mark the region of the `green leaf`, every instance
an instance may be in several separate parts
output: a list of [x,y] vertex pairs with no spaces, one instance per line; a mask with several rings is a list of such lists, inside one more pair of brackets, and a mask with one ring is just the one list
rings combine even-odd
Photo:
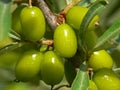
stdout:
[[112,70],[118,75],[119,79],[120,77],[120,68],[116,68]]
[[9,34],[9,37],[15,40],[19,40],[20,41],[21,40],[21,36],[13,30],[11,30]]
[[[79,42],[78,45],[79,47],[78,48],[81,48],[85,54],[86,53],[86,44],[85,44],[86,42],[85,42],[85,35],[86,35],[87,29],[90,22],[94,18],[94,16],[100,12],[100,10],[102,10],[105,6],[106,5],[106,2],[104,0],[97,1],[89,9],[82,21],[83,20],[80,26],[80,29],[78,34],[78,39],[79,41],[78,41]],[[94,44],[93,44],[94,45]],[[93,47],[94,47],[94,46]]]
[[5,53],[9,51],[11,51],[24,45],[26,43],[22,42],[12,42],[12,43],[8,45],[1,48],[0,49],[0,54]]
[[[102,0],[98,1],[95,3],[93,3],[95,4],[91,6],[83,19],[82,23],[81,24],[79,32],[80,30],[79,34],[81,35],[78,35],[84,37],[84,34],[87,30],[88,26],[90,22],[94,17],[94,16],[98,14],[101,10],[102,9],[105,7],[106,3],[105,1]],[[83,39],[83,41],[84,41],[84,40]]]
[[10,30],[10,25],[11,27],[10,23],[11,25],[11,21],[10,17],[11,19],[10,13],[11,7],[10,9],[12,0],[0,0],[0,41],[4,40],[3,39],[7,38]]
[[81,2],[77,5],[88,7],[89,6],[97,0],[81,0]]
[[120,20],[119,20],[115,23],[103,33],[104,34],[97,39],[97,43],[94,48],[95,49],[97,49],[98,48],[106,42],[118,35],[120,34]]
[[[112,0],[111,1],[109,0],[109,4],[106,6],[106,8],[103,10],[103,13],[101,13],[101,17],[102,19],[100,20],[100,23],[103,30],[105,30],[110,24],[111,23],[111,20],[115,19],[115,20],[118,20],[119,19],[119,17],[120,16],[119,13],[116,13],[117,10],[119,10],[120,7],[120,0]],[[115,13],[116,13],[116,16],[115,16]],[[112,22],[114,22],[113,20]],[[119,11],[118,11],[119,12]],[[117,16],[118,15],[118,16]],[[107,21],[107,22],[106,22]]]
[[87,67],[85,63],[83,63],[80,67],[75,79],[73,82],[71,89],[72,90],[87,90],[89,86],[89,79],[87,71]]

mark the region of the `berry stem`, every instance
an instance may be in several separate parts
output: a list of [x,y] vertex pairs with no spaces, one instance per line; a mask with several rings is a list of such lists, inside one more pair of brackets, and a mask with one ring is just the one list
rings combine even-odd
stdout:
[[51,90],[53,90],[53,87],[55,86],[51,85]]
[[93,69],[92,68],[88,68],[88,70],[89,78],[92,79]]
[[53,40],[41,40],[39,43],[43,45],[43,44],[46,45],[52,46],[54,42]]
[[29,0],[29,7],[32,7],[32,0]]

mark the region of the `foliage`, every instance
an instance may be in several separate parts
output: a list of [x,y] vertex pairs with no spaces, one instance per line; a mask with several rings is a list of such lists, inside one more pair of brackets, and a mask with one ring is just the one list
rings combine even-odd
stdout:
[[[110,52],[110,53],[113,58],[115,63],[120,63],[120,58],[119,54],[120,50],[120,46],[118,49],[118,45],[120,45],[120,15],[119,10],[120,12],[120,8],[119,4],[120,0],[107,0],[109,1],[101,0],[82,0],[82,1],[77,4],[77,5],[87,7],[89,7],[89,9],[82,22],[80,28],[79,32],[76,34],[78,38],[78,50],[80,58],[76,58],[82,61],[77,69],[77,74],[70,88],[73,90],[87,90],[89,86],[89,75],[87,69],[88,68],[87,63],[86,65],[88,59],[92,52],[97,51],[95,50],[105,49]],[[13,30],[12,31],[11,24],[11,14],[12,16],[11,8],[16,8],[13,2],[17,1],[17,0],[0,0],[0,52],[1,56],[3,53],[9,52],[15,49],[17,49],[23,46],[27,43],[32,43],[34,42],[27,41],[22,38],[21,35],[20,35]],[[95,15],[99,15],[100,17],[99,26],[97,30],[96,31],[97,38],[96,43],[90,50],[87,49],[85,43],[87,42],[85,39],[85,33],[86,35],[88,25]],[[75,0],[45,0],[45,1],[48,5],[48,6],[55,16],[59,15],[60,12],[67,6],[72,2],[77,1]],[[4,67],[0,66],[0,77],[3,77],[3,80],[5,77],[5,81],[0,81],[0,83],[2,86],[0,89],[2,89],[5,85],[11,83],[9,82],[15,79],[15,78],[13,75],[14,65],[11,70],[11,68],[7,69]],[[41,85],[38,85],[38,81],[37,84],[34,80],[29,83],[29,87],[33,88],[33,86],[31,86],[31,83],[35,85],[40,86],[42,85],[42,89],[47,89],[51,87],[47,86],[42,82],[41,81]],[[120,75],[120,65],[116,64],[115,64],[113,68],[114,72],[115,70],[119,77]],[[42,48],[42,46],[41,42],[48,39],[48,41],[50,36],[46,36],[45,37],[40,40],[40,41],[35,43],[36,44],[37,43],[37,48],[41,46]],[[55,88],[53,87],[53,90],[57,90],[55,89],[58,86],[59,88],[60,87],[65,83],[66,85],[64,86],[67,86],[69,84],[64,80],[58,85],[57,84]],[[52,31],[53,31],[47,23],[47,29],[48,33]],[[23,0],[18,1],[17,3],[19,6],[19,3],[27,3],[25,2],[27,1]],[[53,49],[48,45],[45,51],[48,50]],[[39,5],[35,3],[34,2],[35,1],[33,0],[33,5],[34,4],[37,6],[39,7]],[[5,38],[10,38],[10,40],[6,41],[8,40]],[[7,76],[2,75],[4,74],[7,74]],[[41,1],[39,0],[35,0],[36,1]],[[73,62],[77,62],[76,60]]]
[[[11,18],[10,10],[11,4],[11,0],[0,0],[0,41],[6,38],[7,36],[8,38],[8,34],[10,30],[10,22],[11,24],[10,16]],[[7,23],[6,24],[6,22],[7,22]]]

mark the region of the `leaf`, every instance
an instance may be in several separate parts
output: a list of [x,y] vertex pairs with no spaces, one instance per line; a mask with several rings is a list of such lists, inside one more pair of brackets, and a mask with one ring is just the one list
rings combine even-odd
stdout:
[[[109,4],[106,6],[106,8],[103,10],[103,13],[101,14],[102,19],[100,20],[101,27],[103,28],[103,30],[106,29],[106,27],[108,27],[108,25],[111,22],[112,19],[117,18],[115,20],[117,19],[118,21],[119,17],[118,16],[120,16],[119,13],[116,13],[117,10],[119,10],[120,7],[120,0],[111,0],[111,1],[109,1]],[[114,16],[115,14],[116,13],[118,16]],[[113,23],[114,21],[112,21]],[[119,11],[118,11],[119,12]],[[107,21],[107,22],[106,22]]]
[[[83,37],[85,32],[87,31],[88,26],[90,22],[94,17],[97,13],[98,15],[98,11],[99,13],[101,9],[103,9],[106,4],[106,2],[102,0],[98,1],[95,3],[95,4],[91,6],[83,19],[82,23],[81,24],[79,32],[80,31],[79,33],[81,37],[82,36]],[[83,39],[83,41],[84,41],[84,40]]]
[[113,70],[120,79],[120,68],[117,68],[113,69]]
[[10,30],[11,19],[9,18],[11,18],[10,15],[10,11],[11,7],[10,9],[11,5],[11,2],[13,1],[9,0],[0,0],[0,41],[1,41],[9,36],[8,35],[8,34]]
[[104,34],[97,39],[97,43],[94,48],[95,49],[99,48],[99,47],[105,43],[107,41],[108,41],[116,36],[120,34],[120,20],[119,20],[115,23],[103,33]]
[[[78,41],[79,42],[78,45],[79,47],[78,48],[82,48],[82,50],[84,50],[84,53],[86,49],[86,44],[85,44],[86,42],[85,42],[85,35],[86,35],[87,29],[90,22],[93,19],[95,15],[98,14],[100,12],[100,10],[102,10],[105,6],[106,5],[106,2],[104,0],[97,1],[89,9],[82,21],[83,20],[80,26],[80,29],[78,34],[78,39],[79,41]],[[93,44],[94,45],[94,44]],[[94,46],[93,47],[94,47]]]
[[21,40],[21,36],[13,30],[11,30],[9,34],[9,37],[15,40]]
[[81,0],[81,1],[78,5],[87,7],[96,1],[97,0]]
[[0,49],[0,54],[10,51],[11,51],[24,45],[24,42],[14,42],[10,44],[1,48]]
[[83,63],[80,67],[75,79],[73,82],[71,89],[72,90],[87,90],[89,86],[89,79],[87,71],[87,66]]

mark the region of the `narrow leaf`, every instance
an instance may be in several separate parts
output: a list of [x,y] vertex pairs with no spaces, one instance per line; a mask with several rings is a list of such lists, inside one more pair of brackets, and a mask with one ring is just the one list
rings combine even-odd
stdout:
[[77,5],[84,6],[88,7],[89,6],[97,0],[83,0]]
[[119,20],[115,23],[109,28],[105,31],[103,35],[98,38],[97,43],[94,48],[95,49],[99,48],[99,47],[105,43],[107,41],[108,41],[116,36],[120,34],[120,20]]
[[24,45],[24,43],[22,42],[14,42],[10,44],[1,48],[0,49],[0,54],[5,53],[9,51],[11,51]]
[[[80,30],[79,31],[78,37],[80,41],[79,42],[78,44],[81,44],[77,46],[84,46],[84,47],[81,47],[81,48],[84,48],[83,50],[86,50],[86,41],[85,41],[85,35],[86,35],[87,30],[88,26],[91,20],[94,18],[95,15],[97,15],[105,7],[106,3],[104,0],[97,1],[89,9],[84,18],[84,17],[82,22],[80,26]],[[92,45],[95,45],[96,43]],[[94,47],[94,46],[91,46]],[[93,42],[94,43],[94,42]],[[79,47],[80,48],[80,47]]]
[[84,34],[87,30],[87,28],[90,22],[94,17],[94,16],[99,13],[97,12],[101,12],[99,11],[104,8],[106,4],[106,2],[102,0],[99,1],[98,1],[93,5],[91,6],[83,19],[83,20],[80,27],[80,34],[79,32],[80,36],[84,36]]
[[0,0],[0,41],[8,37],[8,34],[10,30],[10,22],[11,24],[10,15],[10,9],[12,0]]
[[[101,17],[103,18],[100,20],[101,27],[103,28],[104,31],[108,27],[108,25],[111,25],[111,20],[113,20],[112,22],[114,22],[114,20],[113,19],[118,20],[120,15],[119,14],[118,12],[116,15],[118,15],[118,16],[114,16],[117,10],[119,10],[120,7],[120,0],[111,0],[111,1],[108,1],[110,3],[106,6],[106,8],[103,10],[103,13],[101,13]],[[118,11],[119,12],[119,11]],[[107,22],[106,22],[107,21]]]
[[9,34],[9,37],[15,40],[21,40],[21,36],[13,30],[11,30]]
[[72,85],[71,90],[87,90],[89,86],[89,79],[87,71],[87,66],[83,63],[80,67],[76,77]]

